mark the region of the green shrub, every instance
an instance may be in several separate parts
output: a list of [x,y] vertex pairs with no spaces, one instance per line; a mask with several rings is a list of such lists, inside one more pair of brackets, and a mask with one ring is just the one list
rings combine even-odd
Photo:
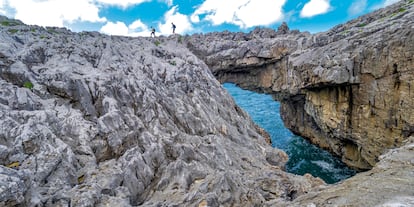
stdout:
[[26,81],[23,85],[23,87],[27,88],[31,90],[34,86],[33,83],[32,83],[28,81]]
[[394,16],[398,15],[398,14],[406,11],[406,8],[402,7],[398,10],[398,11],[390,15],[390,17],[394,17]]
[[346,35],[351,32],[349,30],[345,30],[341,32],[341,34]]
[[157,40],[153,43],[157,46],[158,46],[162,43],[161,42]]
[[6,21],[2,21],[0,24],[3,26],[10,26],[10,22]]
[[401,12],[405,12],[406,10],[406,8],[400,8],[398,12],[401,13]]
[[0,25],[5,26],[15,26],[21,24],[21,23],[14,21],[9,21],[5,20],[7,21],[2,21],[1,20]]
[[47,31],[49,34],[57,34],[58,32],[53,28],[48,28]]
[[176,62],[174,61],[169,61],[170,64],[174,66],[176,66]]
[[19,31],[16,29],[10,29],[7,31],[13,34],[17,33]]

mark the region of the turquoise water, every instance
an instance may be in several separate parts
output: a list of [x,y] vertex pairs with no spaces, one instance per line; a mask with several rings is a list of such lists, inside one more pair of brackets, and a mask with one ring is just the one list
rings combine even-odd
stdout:
[[289,160],[286,166],[287,171],[295,174],[302,175],[306,173],[309,173],[316,177],[319,177],[327,183],[335,183],[352,176],[357,172],[349,168],[341,162],[339,158],[333,156],[329,153],[311,144],[306,140],[301,137],[295,135],[289,130],[285,128],[280,116],[280,106],[279,102],[273,100],[271,95],[261,94],[241,89],[234,84],[226,83],[223,85],[233,97],[238,105],[246,111],[258,125],[266,130],[271,136],[273,146],[283,150],[288,154]]

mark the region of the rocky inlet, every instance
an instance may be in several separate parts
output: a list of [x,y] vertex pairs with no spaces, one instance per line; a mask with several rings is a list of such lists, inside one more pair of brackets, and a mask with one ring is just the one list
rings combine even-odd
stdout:
[[248,34],[226,32],[192,36],[187,40],[188,47],[206,63],[221,82],[233,82],[246,89],[272,94],[277,100],[281,101],[281,113],[286,126],[296,133],[307,138],[317,145],[339,156],[350,166],[360,170],[371,169],[378,161],[378,157],[389,149],[401,146],[404,141],[414,133],[414,92],[412,88],[414,76],[414,8],[413,1],[401,1],[396,4],[335,27],[328,31],[312,35],[308,32],[290,31],[285,23],[276,31],[269,29],[257,29]]

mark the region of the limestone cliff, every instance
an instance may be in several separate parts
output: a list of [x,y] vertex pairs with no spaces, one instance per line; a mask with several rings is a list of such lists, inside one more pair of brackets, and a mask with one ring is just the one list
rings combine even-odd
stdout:
[[414,92],[412,86],[414,82],[414,1],[406,0],[351,21],[333,28],[329,31],[312,35],[306,32],[290,31],[284,23],[277,31],[266,29],[257,29],[248,34],[227,32],[202,35],[194,35],[186,39],[188,47],[208,64],[212,71],[221,82],[234,82],[244,88],[271,94],[282,103],[281,112],[286,126],[296,133],[307,138],[321,147],[329,150],[342,158],[348,165],[361,170],[369,169],[377,163],[378,157],[388,149],[397,147],[414,132]]
[[205,64],[175,39],[155,39],[108,36],[93,32],[74,33],[62,28],[47,28],[25,25],[18,21],[0,17],[0,145],[0,206],[138,206],[247,206],[264,205],[270,202],[285,203],[309,191],[312,187],[323,183],[320,179],[293,175],[282,170],[287,158],[285,153],[268,145],[261,131],[236,104],[215,78]]

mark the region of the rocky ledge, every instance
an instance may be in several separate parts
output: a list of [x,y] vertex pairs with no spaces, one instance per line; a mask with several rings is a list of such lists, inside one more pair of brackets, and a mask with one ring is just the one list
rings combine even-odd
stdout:
[[309,175],[304,177],[290,174],[282,170],[288,158],[284,152],[273,148],[267,143],[266,136],[238,106],[215,78],[207,66],[176,39],[155,39],[108,36],[93,32],[73,33],[65,29],[24,25],[19,21],[0,17],[0,42],[0,206],[123,206],[246,206],[265,205],[271,202],[286,203],[324,182]]
[[332,152],[353,168],[361,170],[371,169],[378,161],[379,156],[388,150],[401,146],[404,140],[414,133],[414,52],[414,1],[405,0],[385,8],[333,28],[326,32],[315,34],[290,30],[283,23],[277,31],[259,28],[248,34],[227,32],[202,35],[194,35],[186,39],[188,48],[205,61],[217,78],[222,82],[233,82],[244,88],[270,94],[281,102],[281,114],[286,126],[296,133],[310,140],[315,144]]

